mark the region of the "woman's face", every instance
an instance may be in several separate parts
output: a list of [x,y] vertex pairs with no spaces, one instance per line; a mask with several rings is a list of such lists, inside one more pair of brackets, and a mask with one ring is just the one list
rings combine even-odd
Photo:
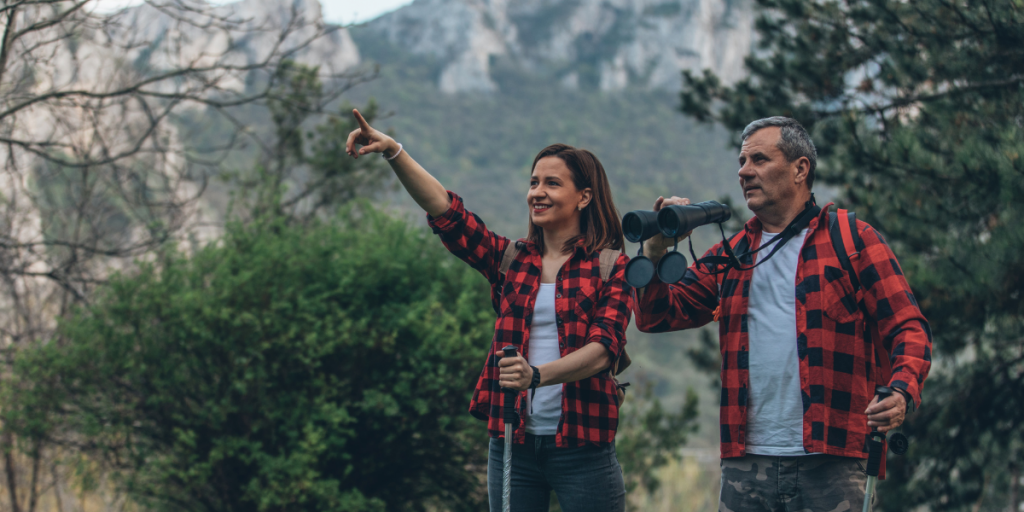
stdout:
[[552,156],[540,159],[533,170],[527,200],[530,210],[530,220],[541,229],[558,230],[573,226],[579,227],[580,207],[586,207],[591,198],[590,189],[578,190],[573,180],[571,171],[560,158]]

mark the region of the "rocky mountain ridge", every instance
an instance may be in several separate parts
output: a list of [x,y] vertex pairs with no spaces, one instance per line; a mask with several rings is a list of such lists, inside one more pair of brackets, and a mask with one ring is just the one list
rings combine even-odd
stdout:
[[743,77],[743,61],[754,43],[754,9],[745,0],[418,0],[366,24],[366,29],[404,51],[441,60],[442,66],[437,86],[446,93],[499,90],[493,74],[496,65],[509,64],[556,81],[568,89],[588,88],[606,91],[620,90],[631,86],[657,90],[679,90],[682,70],[712,69],[728,83]]

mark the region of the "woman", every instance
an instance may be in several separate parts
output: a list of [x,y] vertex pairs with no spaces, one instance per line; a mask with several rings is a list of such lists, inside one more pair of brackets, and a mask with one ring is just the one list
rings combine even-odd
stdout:
[[[622,353],[630,314],[624,271],[628,258],[620,252],[624,244],[621,226],[603,167],[592,153],[563,145],[548,146],[535,158],[527,196],[530,222],[528,239],[515,242],[489,231],[478,217],[466,210],[461,198],[445,188],[392,139],[370,127],[357,111],[353,111],[360,127],[349,135],[346,150],[353,158],[381,152],[413,199],[428,213],[429,223],[451,252],[482,273],[491,284],[492,301],[498,313],[491,350],[471,401],[470,413],[487,422],[491,437],[488,472],[490,511],[497,512],[501,509],[504,388],[519,390],[520,421],[514,435],[511,504],[514,511],[548,511],[550,492],[554,490],[564,512],[624,511],[624,485],[614,446],[619,401],[609,369]],[[501,347],[516,346],[519,356],[501,358]],[[602,253],[606,262],[604,276],[601,272]]]

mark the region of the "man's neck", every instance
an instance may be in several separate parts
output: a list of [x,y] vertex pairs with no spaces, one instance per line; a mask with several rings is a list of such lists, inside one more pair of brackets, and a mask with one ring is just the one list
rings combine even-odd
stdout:
[[810,200],[810,194],[802,194],[786,205],[781,205],[777,208],[770,208],[755,213],[762,226],[763,231],[769,233],[781,233],[805,208],[806,203]]

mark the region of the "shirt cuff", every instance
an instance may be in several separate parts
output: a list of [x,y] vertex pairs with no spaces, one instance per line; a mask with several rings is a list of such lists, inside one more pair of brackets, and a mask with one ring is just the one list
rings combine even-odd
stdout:
[[616,340],[610,335],[611,333],[601,325],[597,324],[591,326],[587,340],[587,344],[594,343],[599,343],[606,347],[613,359],[619,357],[621,352],[623,343]]
[[436,217],[432,217],[429,213],[426,215],[429,225],[435,234],[450,232],[460,224],[464,217],[465,213],[465,208],[462,200],[460,196],[451,191],[447,191],[450,202],[449,208],[442,214]]
[[919,404],[920,402],[920,397],[917,393],[916,385],[913,387],[909,385],[907,381],[910,376],[904,373],[896,373],[890,382],[889,387],[899,392],[905,393],[905,398],[909,398],[907,401],[907,412],[914,412]]

